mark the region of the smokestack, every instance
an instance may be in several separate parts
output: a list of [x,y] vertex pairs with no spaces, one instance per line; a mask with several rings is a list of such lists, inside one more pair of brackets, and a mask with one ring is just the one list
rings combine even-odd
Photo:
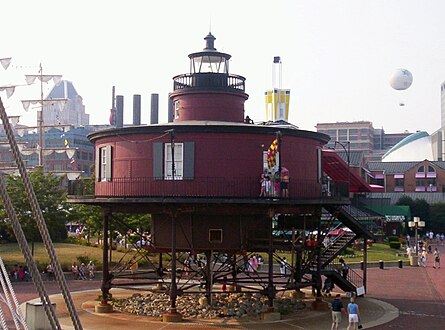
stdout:
[[116,109],[117,107],[116,116],[116,127],[118,128],[122,128],[123,126],[123,120],[124,102],[124,97],[121,95],[117,95],[116,98]]
[[172,99],[169,96],[168,101],[168,122],[173,122],[173,118],[174,112],[173,114],[174,108],[174,107]]
[[150,124],[158,124],[158,120],[159,102],[159,94],[151,94],[151,109]]
[[141,95],[135,94],[133,96],[133,125],[141,125]]

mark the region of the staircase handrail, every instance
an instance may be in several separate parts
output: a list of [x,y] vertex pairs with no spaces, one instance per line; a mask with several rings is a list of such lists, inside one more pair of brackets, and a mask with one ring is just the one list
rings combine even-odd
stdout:
[[[357,288],[363,286],[363,278],[359,273],[355,271],[350,267],[348,265],[348,270],[345,279]],[[334,270],[342,274],[342,267],[339,261],[340,257],[337,257],[329,264],[323,269],[330,270]]]

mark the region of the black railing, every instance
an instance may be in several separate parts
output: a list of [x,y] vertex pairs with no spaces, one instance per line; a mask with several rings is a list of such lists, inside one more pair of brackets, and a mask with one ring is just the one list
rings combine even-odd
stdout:
[[338,195],[325,196],[322,192],[321,185],[316,182],[308,180],[290,180],[288,192],[288,197],[282,198],[280,192],[266,194],[265,196],[260,196],[261,188],[260,183],[258,178],[235,178],[211,177],[175,180],[161,178],[147,177],[127,177],[123,178],[113,178],[109,181],[95,182],[94,191],[92,189],[92,182],[87,179],[70,181],[68,187],[68,195],[94,195],[97,197],[153,197],[220,198],[251,198],[268,200],[283,199],[342,199],[346,196]]
[[241,76],[221,73],[200,73],[198,74],[185,74],[177,76],[173,78],[174,82],[174,91],[189,88],[218,89],[219,88],[239,90],[245,92],[245,78]]
[[363,278],[359,273],[355,271],[348,265],[347,272],[343,273],[343,269],[342,266],[339,261],[339,257],[338,256],[335,260],[325,267],[323,268],[326,270],[331,270],[336,271],[346,280],[352,284],[357,288],[363,286]]

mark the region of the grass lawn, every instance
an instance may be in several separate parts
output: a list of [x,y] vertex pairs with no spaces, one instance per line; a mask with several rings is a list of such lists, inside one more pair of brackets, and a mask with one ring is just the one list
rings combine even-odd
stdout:
[[[398,250],[390,248],[388,244],[382,243],[373,243],[371,247],[368,247],[368,262],[378,262],[379,260],[388,261],[396,261],[400,260],[404,261],[408,261],[409,259],[405,257],[400,257],[395,254],[398,253],[406,253],[405,249],[398,249]],[[363,251],[359,251],[352,254],[352,249],[348,249],[351,253],[347,252],[348,253],[342,256],[347,263],[354,262],[359,262],[363,260]],[[291,259],[291,253],[278,253],[282,258],[284,255],[289,263]],[[267,254],[264,259],[267,260]]]
[[[94,261],[98,270],[101,270],[103,252],[101,248],[90,246],[80,245],[65,243],[55,243],[54,245],[58,259],[64,271],[70,271],[71,265],[74,261],[78,262],[78,257],[81,256],[86,259]],[[378,262],[379,260],[388,261],[408,260],[408,258],[396,256],[396,252],[405,253],[403,249],[397,250],[390,248],[388,244],[380,243],[374,243],[368,250],[368,262]],[[5,264],[9,266],[16,264],[24,264],[25,260],[21,251],[16,243],[10,243],[6,244],[0,244],[0,256]],[[43,243],[35,243],[34,252],[34,258],[40,270],[44,270],[50,259]],[[112,253],[113,262],[118,262],[123,256],[125,261],[131,257],[133,253],[126,256],[124,252],[113,250]],[[359,252],[354,256],[343,256],[347,263],[354,262],[359,262],[363,260],[363,253]],[[291,254],[287,253],[280,253],[281,257],[285,256],[290,263],[291,258]],[[267,255],[263,255],[266,264],[267,262]]]
[[[102,249],[97,247],[63,243],[53,243],[56,252],[57,258],[64,271],[71,271],[71,266],[74,261],[78,262],[78,257],[81,256],[89,260],[94,260],[96,267],[99,271],[102,267],[102,257],[103,253]],[[11,266],[15,264],[25,264],[25,259],[17,243],[9,243],[7,244],[0,244],[0,256],[3,260],[3,261],[7,266]],[[51,260],[43,243],[34,243],[34,257],[39,269],[43,271]],[[116,262],[120,260],[124,255],[124,253],[114,250],[113,249],[112,254],[113,261]]]
[[[375,243],[370,247],[368,249],[368,262],[378,262],[379,260],[388,261],[399,261],[397,260],[407,261],[408,258],[396,255],[396,253],[406,253],[405,249],[394,249],[390,248],[388,244],[382,243]],[[351,262],[360,262],[363,258],[361,252],[358,256],[354,257],[345,257],[345,260]]]

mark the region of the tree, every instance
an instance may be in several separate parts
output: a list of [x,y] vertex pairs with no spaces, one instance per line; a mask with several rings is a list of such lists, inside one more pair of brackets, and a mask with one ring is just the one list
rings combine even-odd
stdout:
[[429,223],[429,227],[433,232],[437,233],[437,232],[441,233],[445,232],[445,203],[442,202],[431,205],[431,217]]
[[430,206],[426,201],[425,199],[418,199],[414,200],[408,196],[404,195],[399,200],[396,204],[397,205],[406,205],[410,207],[410,210],[413,217],[420,217],[420,219],[426,223],[426,228],[431,230],[430,225]]
[[[61,178],[53,175],[43,173],[42,169],[38,169],[28,174],[32,185],[50,235],[53,241],[61,241],[67,237],[67,231],[65,225],[69,215],[69,210],[66,203],[66,192],[61,185]],[[42,240],[27,197],[23,184],[22,177],[11,175],[6,177],[6,184],[8,193],[15,210],[15,212],[27,239],[33,242]],[[0,224],[4,232],[7,233],[9,240],[13,240],[14,236],[12,228],[7,221]],[[1,219],[8,218],[3,203],[1,204],[0,215]]]

